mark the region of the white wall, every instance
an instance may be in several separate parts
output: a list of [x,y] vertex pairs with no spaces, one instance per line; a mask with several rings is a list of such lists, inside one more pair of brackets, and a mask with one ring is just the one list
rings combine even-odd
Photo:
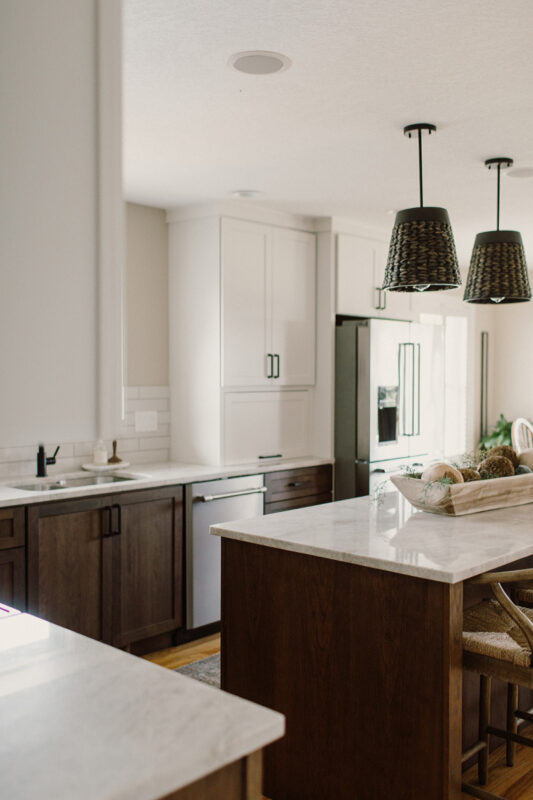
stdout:
[[96,243],[95,0],[19,0],[0,4],[0,116],[2,120],[0,176],[0,218],[3,232],[0,241],[0,372],[3,381],[0,396],[0,445],[7,446],[59,440],[94,438],[96,406]]
[[169,381],[168,360],[168,231],[165,210],[129,203],[126,207],[126,333],[127,379],[130,386],[167,386]]
[[[492,338],[492,345],[494,352],[496,377],[493,390],[494,420],[502,413],[510,420],[520,417],[533,418],[533,301],[522,303],[518,303],[492,307],[494,322],[494,334]],[[532,283],[533,274],[529,274]]]
[[0,4],[0,117],[2,121],[0,173],[0,217],[3,231],[0,240],[0,372],[3,381],[0,396],[0,446],[34,446],[39,442],[94,440],[98,430],[112,436],[112,422],[120,423],[121,346],[121,274],[124,231],[122,227],[120,58],[121,0],[19,0]]

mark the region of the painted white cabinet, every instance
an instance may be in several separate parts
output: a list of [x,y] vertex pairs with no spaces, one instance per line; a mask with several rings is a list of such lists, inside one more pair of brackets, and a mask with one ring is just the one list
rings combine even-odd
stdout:
[[222,323],[222,381],[224,386],[258,386],[267,384],[272,358],[267,359],[270,295],[267,271],[270,260],[271,240],[269,228],[264,225],[223,218],[221,228]]
[[242,392],[226,392],[224,398],[224,463],[228,464],[255,461],[263,457],[268,464],[268,458],[277,456],[290,457],[306,456],[310,451],[310,395],[308,389],[295,390]]
[[221,231],[222,333],[222,383],[224,387],[286,386],[313,385],[315,376],[315,236],[309,233],[232,219],[223,219]]
[[411,293],[397,292],[388,292],[381,289],[383,282],[388,252],[388,247],[384,242],[348,234],[338,234],[336,246],[337,284],[337,297],[336,308],[337,314],[368,317],[379,317],[408,320],[412,319],[411,306]]
[[311,413],[315,372],[315,294],[316,290],[315,235],[297,227],[310,226],[310,221],[290,215],[258,213],[257,218],[238,218],[239,207],[222,204],[219,211],[212,207],[194,207],[169,211],[169,365],[171,392],[171,458],[188,463],[219,464],[253,460],[280,452],[285,456],[309,455],[312,451],[312,424]]

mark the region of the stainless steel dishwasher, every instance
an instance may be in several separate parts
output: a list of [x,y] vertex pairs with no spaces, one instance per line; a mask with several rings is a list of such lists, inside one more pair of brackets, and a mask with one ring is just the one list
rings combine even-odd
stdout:
[[197,628],[220,620],[221,554],[220,538],[209,534],[210,526],[218,523],[250,518],[263,515],[264,495],[266,491],[263,474],[242,477],[223,479],[193,484],[186,486],[186,562],[187,628]]

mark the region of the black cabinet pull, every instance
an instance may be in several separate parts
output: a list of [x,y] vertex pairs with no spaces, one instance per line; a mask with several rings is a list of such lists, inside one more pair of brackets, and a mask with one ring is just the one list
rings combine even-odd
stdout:
[[276,373],[272,376],[276,379],[280,377],[280,358],[279,354],[274,354],[274,358],[276,359]]
[[118,505],[113,505],[111,508],[111,535],[113,536],[121,534],[121,507]]
[[102,538],[109,538],[113,535],[112,530],[112,511],[111,507],[107,507],[102,510],[103,512],[103,525]]
[[273,372],[273,358],[274,358],[273,354],[269,353],[267,355],[267,378],[272,378],[274,377]]
[[296,481],[288,483],[288,487],[294,488],[312,485],[312,481],[311,480],[308,480],[304,481]]

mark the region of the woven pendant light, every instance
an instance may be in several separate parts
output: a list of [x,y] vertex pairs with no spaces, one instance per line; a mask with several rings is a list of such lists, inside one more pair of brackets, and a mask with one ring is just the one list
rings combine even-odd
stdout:
[[423,207],[422,154],[422,132],[430,134],[436,130],[436,126],[428,123],[417,123],[404,127],[404,134],[410,138],[416,131],[418,138],[420,207],[402,210],[397,213],[391,238],[383,288],[389,291],[433,291],[456,288],[461,284],[461,280],[452,230],[447,210],[436,207]]
[[481,304],[494,303],[511,303],[528,301],[532,298],[527,267],[521,235],[516,231],[500,230],[500,169],[512,166],[513,160],[506,157],[495,157],[485,161],[485,165],[490,169],[497,169],[497,230],[478,233],[475,239],[465,291],[464,301]]

